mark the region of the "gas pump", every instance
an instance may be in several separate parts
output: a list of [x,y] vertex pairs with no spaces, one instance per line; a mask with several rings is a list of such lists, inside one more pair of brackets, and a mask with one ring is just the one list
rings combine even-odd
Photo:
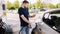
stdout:
[[[6,17],[6,4],[5,4],[5,0],[0,0],[0,18],[1,20],[0,21],[1,21],[1,23],[4,26],[5,29],[4,29],[5,32],[4,34],[12,34],[12,29],[10,27],[12,26],[8,25],[6,21],[7,21],[7,17]],[[3,30],[1,31],[1,28],[0,31],[2,32]],[[1,34],[1,33],[0,33]]]
[[6,16],[6,11],[5,4],[2,4],[3,14],[3,16]]
[[[5,10],[2,5],[2,0],[0,0],[0,34],[5,34],[5,29],[6,31],[4,24],[2,20],[3,15],[3,11],[2,8]],[[5,6],[4,5],[4,7],[5,7]]]
[[6,22],[7,19],[6,14],[6,4],[5,6],[6,2],[5,0],[2,0],[2,11],[3,17],[2,18],[3,22],[7,23]]

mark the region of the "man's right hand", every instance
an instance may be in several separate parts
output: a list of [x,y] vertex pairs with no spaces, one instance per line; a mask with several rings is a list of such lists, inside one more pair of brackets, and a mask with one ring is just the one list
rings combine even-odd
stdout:
[[28,26],[29,26],[30,29],[31,27],[31,23],[30,22]]

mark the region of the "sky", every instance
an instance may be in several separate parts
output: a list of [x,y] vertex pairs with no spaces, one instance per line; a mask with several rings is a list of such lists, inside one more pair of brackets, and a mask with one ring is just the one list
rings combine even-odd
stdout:
[[[41,2],[50,3],[54,4],[54,5],[60,2],[60,0],[41,0]],[[26,0],[28,1],[32,4],[36,3],[38,1],[36,0]],[[16,0],[8,0],[12,3]],[[19,0],[19,1],[21,4],[23,0]]]
[[43,2],[44,1],[46,3],[51,3],[55,5],[55,4],[60,3],[60,0],[40,0]]
[[[32,4],[37,2],[37,0],[26,0],[28,1]],[[8,0],[13,3],[15,0]],[[21,3],[22,3],[23,0],[17,0]],[[33,1],[34,1],[34,2],[33,3]]]

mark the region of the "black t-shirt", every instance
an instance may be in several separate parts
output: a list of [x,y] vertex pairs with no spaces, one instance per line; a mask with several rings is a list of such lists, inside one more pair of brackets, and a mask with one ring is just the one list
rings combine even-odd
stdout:
[[20,16],[23,15],[29,20],[29,17],[28,19],[29,15],[28,8],[24,8],[20,7],[18,10],[19,15],[21,23],[21,26],[27,26],[29,24],[25,22]]

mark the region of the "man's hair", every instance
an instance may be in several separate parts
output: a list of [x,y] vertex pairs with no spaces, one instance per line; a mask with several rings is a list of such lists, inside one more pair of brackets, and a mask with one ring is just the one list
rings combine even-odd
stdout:
[[22,2],[24,3],[29,3],[29,2],[25,0],[25,1]]

